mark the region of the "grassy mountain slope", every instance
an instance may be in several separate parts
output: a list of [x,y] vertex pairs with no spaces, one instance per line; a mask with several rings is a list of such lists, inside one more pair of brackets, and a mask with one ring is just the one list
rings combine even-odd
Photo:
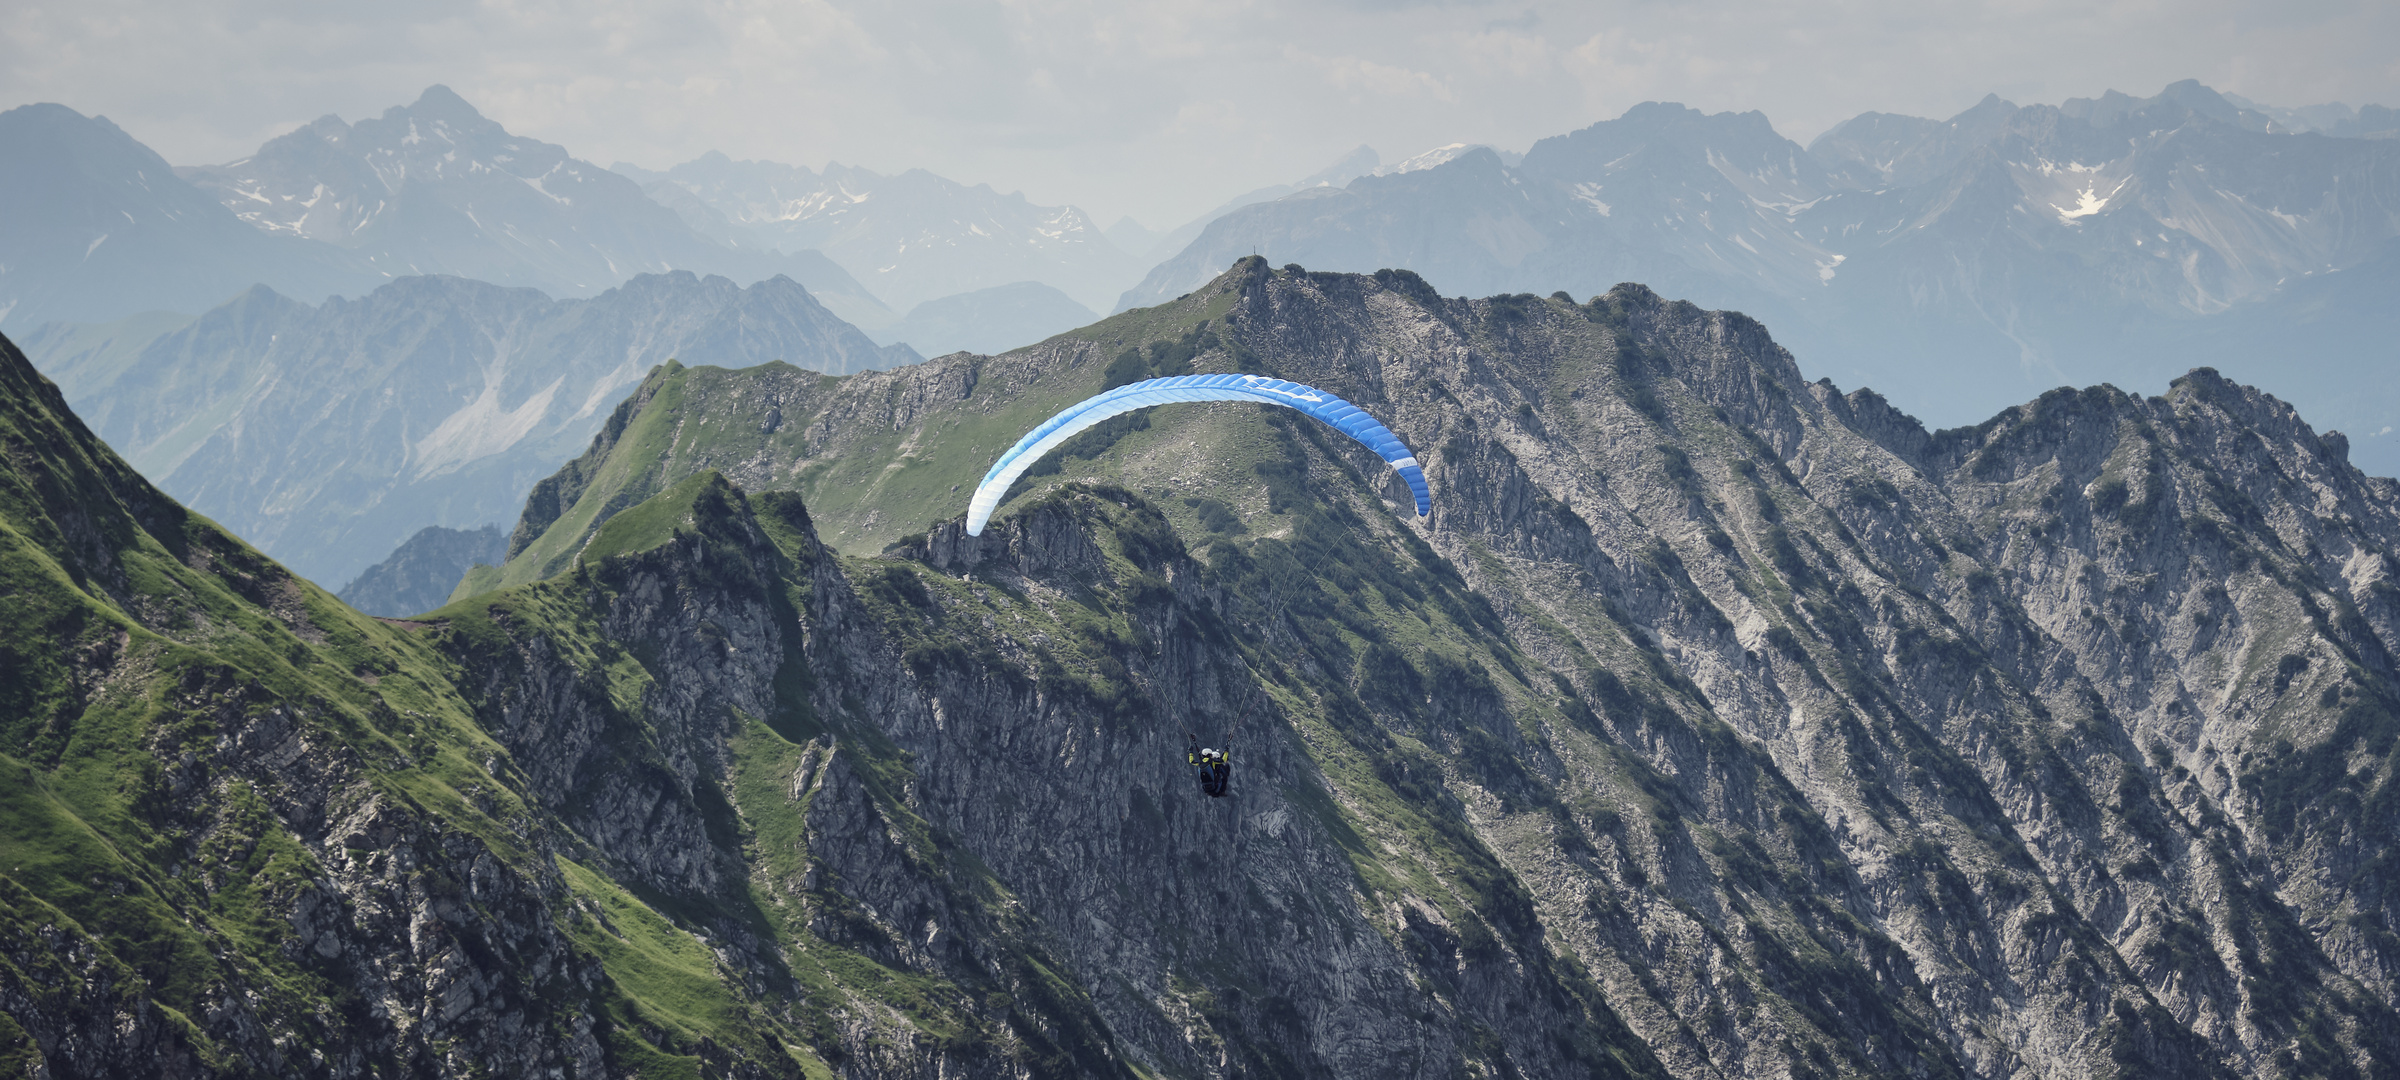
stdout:
[[[545,713],[551,733],[592,718],[590,788],[659,796],[637,836],[681,840],[667,826],[703,819],[710,839],[798,836],[800,808],[783,793],[800,750],[774,730],[794,717],[766,707],[727,736],[740,764],[696,804],[660,747],[688,717],[654,699],[661,676],[625,653],[602,620],[626,589],[652,598],[695,558],[781,565],[770,537],[810,551],[805,525],[758,527],[738,492],[695,480],[612,524],[600,579],[513,591],[428,623],[375,620],[352,611],[151,488],[77,422],[53,388],[10,345],[1,349],[0,567],[12,615],[0,658],[9,739],[0,834],[0,1052],[11,1069],[49,1076],[386,1075],[833,1076],[826,1059],[982,1031],[961,990],[882,967],[859,951],[810,936],[806,919],[764,920],[743,884],[692,879],[590,816],[589,794],[541,786],[566,746],[517,747],[506,740],[514,699],[492,687],[562,677],[599,699]],[[814,943],[772,975],[741,969],[710,946],[756,929]],[[1026,1003],[1030,1038],[1000,1041],[1055,1049],[1078,1029],[1070,995]],[[772,792],[735,824],[726,792]],[[785,850],[761,861],[788,874],[805,853]],[[532,657],[511,650],[527,636],[540,642]]]
[[[12,616],[0,659],[8,722],[6,847],[8,1044],[20,1066],[47,1056],[51,1075],[285,1073],[328,1062],[420,1062],[450,1051],[500,1066],[540,1067],[569,1048],[518,1044],[522,1029],[590,1029],[575,1001],[596,987],[545,918],[502,926],[543,906],[538,839],[509,824],[516,805],[476,764],[491,749],[421,635],[357,615],[151,488],[76,422],[57,392],[9,345],[0,355],[8,468],[0,485],[0,563]],[[469,1002],[491,993],[514,999],[506,1007],[445,1012],[442,995],[463,989]],[[400,948],[370,948],[359,939],[399,923]],[[471,881],[479,898],[471,910],[451,900]]]
[[1231,303],[1233,296],[1219,289],[1211,299],[1119,315],[1080,331],[999,357],[955,355],[937,362],[837,379],[778,363],[742,370],[662,364],[615,412],[583,456],[536,487],[511,542],[509,564],[462,586],[464,592],[536,580],[557,572],[606,517],[697,471],[717,468],[749,490],[799,490],[824,528],[826,541],[846,550],[872,550],[932,523],[979,481],[993,456],[1046,416],[1100,389],[1113,358],[1154,341],[1180,338]]

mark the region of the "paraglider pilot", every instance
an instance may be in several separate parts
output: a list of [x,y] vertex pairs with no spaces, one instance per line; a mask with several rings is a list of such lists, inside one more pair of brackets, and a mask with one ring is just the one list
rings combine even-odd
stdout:
[[1223,797],[1229,794],[1230,765],[1225,750],[1201,747],[1196,738],[1187,733],[1190,745],[1187,751],[1187,763],[1195,768],[1201,790],[1209,797]]

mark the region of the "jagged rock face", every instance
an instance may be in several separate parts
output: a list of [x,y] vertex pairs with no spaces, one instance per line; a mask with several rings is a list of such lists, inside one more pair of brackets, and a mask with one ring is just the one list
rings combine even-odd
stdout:
[[[2391,484],[2362,477],[2282,405],[2198,372],[2160,400],[2103,390],[2053,395],[1977,429],[1929,437],[1870,405],[1807,385],[1756,325],[1619,291],[1617,338],[1659,350],[1609,373],[1648,388],[1657,407],[1569,379],[1530,333],[1499,370],[1527,401],[1564,388],[1581,408],[1479,416],[1494,445],[1455,464],[1445,448],[1430,471],[1469,518],[1457,535],[1432,534],[1490,595],[1523,597],[1508,610],[1530,653],[1547,658],[1605,635],[1542,633],[1539,622],[1575,627],[1576,589],[1537,586],[1568,567],[1619,605],[1718,716],[1753,740],[1833,831],[1868,902],[1855,912],[1907,951],[1973,1072],[2056,1071],[2093,1055],[2215,1060],[2239,1071],[2276,1072],[2282,1032],[2310,1029],[2358,1065],[2390,1059],[2383,953],[2360,945],[2348,917],[2384,904],[2337,887],[2389,840],[2388,827],[2327,805],[2319,828],[2365,848],[2330,853],[2293,822],[2295,789],[2372,799],[2388,766],[2388,664],[2374,620],[2394,539]],[[1544,496],[1592,530],[1590,546],[1548,543],[1536,520]],[[1419,447],[1448,436],[1414,420],[1403,398],[1394,427]],[[2297,774],[2310,754],[2341,763],[2336,785]],[[1398,378],[1385,362],[1385,387],[1449,381],[1423,368]],[[1478,545],[1514,572],[1479,575]],[[1362,345],[1394,340],[1353,322]],[[2222,755],[2245,763],[2210,779]]]
[[[2363,477],[2280,402],[2198,371],[2155,399],[2101,389],[2050,395],[1977,428],[1931,434],[1872,395],[1807,383],[1757,323],[1623,288],[1586,306],[1524,297],[1442,302],[1417,284],[1249,266],[1131,332],[1202,345],[1190,367],[1264,366],[1360,401],[1419,451],[1438,494],[1431,521],[1409,527],[1377,462],[1300,427],[1199,407],[1071,459],[1058,481],[1108,477],[1147,496],[1076,496],[1157,507],[1206,558],[1160,576],[1205,597],[1293,743],[1256,764],[1280,791],[1320,781],[1332,807],[1284,819],[1273,801],[1244,813],[1237,844],[1321,829],[1349,837],[1364,917],[1413,964],[1466,1060],[1542,1069],[1528,1026],[1473,1011],[1502,980],[1426,973],[1496,940],[1517,972],[1559,969],[1595,1032],[1614,1026],[1675,1076],[1901,1071],[1999,1076],[2183,1070],[2257,1076],[2378,1071],[2394,1059],[2382,852],[2390,844],[2392,484]],[[1046,509],[971,541],[947,524],[851,571],[867,583],[904,571],[930,591],[885,621],[909,661],[847,711],[910,753],[911,811],[955,835],[1048,926],[1129,1055],[1173,1061],[1112,998],[1113,974],[1159,963],[1126,923],[1074,930],[1105,898],[1041,899],[1125,874],[1124,840],[1024,789],[1028,773],[1105,807],[1131,782],[1083,784],[1113,765],[1106,725],[1052,700],[1075,671],[1044,668],[1009,614],[1060,610],[1090,576],[1139,579],[1130,519],[1087,541]],[[945,460],[981,416],[1005,407],[985,379],[1044,395],[1062,370],[1093,381],[1118,342],[1101,328],[1009,358],[950,358],[795,405],[779,373],[693,384],[670,416],[740,438],[678,452],[766,488],[815,475],[807,450],[892,432],[884,461]],[[1176,651],[1207,629],[1160,630],[1136,599],[1101,683],[1132,688],[1149,729],[1244,707],[1185,680]],[[822,437],[780,457],[753,412],[770,408]],[[1279,872],[1245,857],[1227,871],[1255,887]],[[1480,859],[1519,893],[1481,889]]]
[[[954,526],[929,542],[924,563],[838,563],[802,525],[771,547],[728,490],[719,507],[694,511],[692,535],[639,555],[586,563],[542,588],[609,597],[591,615],[608,646],[638,656],[650,679],[634,711],[591,681],[608,656],[568,657],[555,627],[494,613],[510,644],[477,654],[469,666],[490,728],[527,772],[533,798],[556,811],[619,878],[720,916],[705,923],[733,976],[776,990],[805,959],[731,914],[759,900],[758,861],[708,813],[717,782],[740,769],[729,742],[747,716],[807,742],[797,768],[762,793],[727,784],[737,819],[758,822],[787,802],[805,804],[807,868],[772,914],[814,938],[991,1001],[961,1019],[981,1036],[946,1047],[914,1032],[897,1047],[863,1024],[820,1050],[859,1075],[996,1075],[1046,1060],[1083,1074],[1122,1074],[1124,1060],[1184,1074],[1451,1075],[1497,1030],[1518,1067],[1557,1073],[1618,1043],[1642,1059],[1609,1013],[1562,978],[1529,917],[1462,950],[1452,918],[1421,898],[1390,915],[1407,934],[1395,941],[1325,815],[1332,810],[1307,752],[1280,723],[1218,612],[1225,605],[1155,512],[1124,493],[1078,494],[969,539]],[[1237,803],[1202,800],[1181,764],[1181,729],[1204,728],[1258,778]],[[779,662],[805,666],[812,692],[794,698]],[[777,578],[805,597],[779,611]],[[789,497],[763,513],[799,516]]]
[[[2346,810],[2385,789],[2391,702],[2382,613],[2394,530],[2392,485],[2362,477],[2280,403],[2197,372],[2160,400],[2103,390],[2054,394],[1976,429],[1928,437],[1872,399],[1809,386],[1755,324],[1618,291],[1611,337],[1644,349],[1601,380],[1577,379],[1551,304],[1475,384],[1503,390],[1474,415],[1489,441],[1455,460],[1444,428],[1396,399],[1394,427],[1415,446],[1443,443],[1429,472],[1467,519],[1452,533],[1438,510],[1431,538],[1503,605],[1528,652],[1545,659],[1605,644],[1607,633],[1575,632],[1580,580],[1630,613],[1636,634],[1693,683],[1706,709],[1747,737],[1831,828],[1865,901],[1852,911],[1907,952],[1971,1072],[2057,1071],[2098,1055],[2275,1073],[2288,1033],[2307,1029],[2356,1067],[2389,1060],[2385,956],[2352,927],[2381,924],[2384,897],[2343,888],[2389,839],[2389,826]],[[1284,355],[1393,352],[1399,335],[1354,316]],[[1456,374],[1384,361],[1382,387],[1450,386]],[[1350,306],[1291,289],[1275,326]],[[1762,814],[1700,784],[1694,794],[1727,826]],[[2295,792],[2331,790],[2337,801],[2302,810]],[[1711,851],[1718,875],[1740,882],[1739,861]],[[1609,717],[1621,740],[1641,746],[1642,727]],[[1656,768],[1691,777],[1676,754],[1656,754]],[[1512,396],[1537,405],[1531,417],[1502,413]],[[1543,528],[1544,500],[1570,527]],[[1577,402],[1540,409],[1544,390]],[[1737,911],[1738,883],[1718,901]]]
[[[617,1073],[670,1053],[710,1070],[882,1076],[2023,1075],[2379,1075],[2395,1063],[2390,902],[2394,484],[2362,477],[2284,405],[2199,371],[2152,399],[2105,389],[2054,394],[1973,428],[1931,434],[1872,394],[1807,383],[1758,323],[1623,287],[1588,304],[1520,297],[1446,302],[1412,279],[1272,271],[1253,259],[1188,300],[1002,358],[961,357],[836,382],[782,368],[662,372],[526,518],[521,559],[573,540],[545,580],[462,598],[423,629],[386,632],[427,659],[379,676],[378,694],[424,680],[471,729],[425,721],[398,748],[472,766],[417,815],[476,826],[490,861],[444,872],[543,897],[540,909],[468,906],[511,945],[466,992],[434,979],[457,1024],[508,1016],[526,972],[571,968],[594,1003],[522,1040],[526,1055]],[[1276,409],[1189,407],[1072,448],[977,537],[965,537],[943,479],[1027,404],[1088,394],[1129,352],[1154,369],[1268,368],[1359,401],[1419,452],[1437,496],[1431,519],[1413,520],[1379,460]],[[378,839],[335,779],[272,769],[317,730],[264,707],[195,724],[281,785],[267,815],[330,868],[321,890],[373,912]],[[871,558],[837,556],[817,535],[869,517],[940,521]],[[1233,748],[1236,796],[1207,800],[1181,762],[1184,731]],[[794,494],[884,476],[880,508],[827,497],[838,527]],[[325,903],[299,892],[274,894],[304,956]],[[181,1043],[138,1025],[94,1054]],[[255,1011],[262,1032],[302,1022],[280,1002]],[[195,803],[230,821],[242,804],[223,787]],[[374,930],[357,948],[396,956],[396,930]],[[359,775],[422,776],[371,757]],[[240,860],[201,844],[201,873]]]
[[715,844],[700,792],[726,773],[726,726],[738,715],[772,717],[785,625],[771,603],[776,569],[773,550],[728,492],[697,514],[695,535],[610,565],[608,588],[589,588],[591,631],[611,656],[637,655],[649,682],[637,707],[613,698],[567,655],[560,637],[523,628],[506,613],[494,613],[494,624],[509,636],[511,648],[497,655],[467,654],[485,725],[528,773],[527,790],[622,870],[622,877],[664,894],[722,894],[741,876],[739,858]]
[[[912,552],[934,569],[966,576],[964,590],[929,590],[908,617],[910,685],[867,706],[885,735],[914,756],[922,813],[958,835],[1045,925],[1128,1055],[1157,1071],[1210,1074],[1453,1076],[1465,1063],[1508,1061],[1527,1074],[1625,1073],[1605,1052],[1615,1042],[1643,1062],[1610,1011],[1564,974],[1518,892],[1498,886],[1499,912],[1446,911],[1425,896],[1381,895],[1361,882],[1308,740],[1287,726],[1272,690],[1258,685],[1227,617],[1233,604],[1203,568],[1182,557],[1161,516],[1124,493],[1076,492],[974,538],[953,522]],[[1098,653],[1085,680],[1055,671],[1009,594],[1034,611],[1064,612],[1095,592],[1118,601],[1097,606],[1126,620],[1124,635],[1067,622]],[[1207,800],[1182,762],[1180,735],[1231,748],[1241,779],[1238,799]],[[1488,854],[1471,845],[1455,853],[1469,873],[1498,873]],[[948,634],[972,643],[979,656],[932,646]],[[975,633],[985,618],[1001,622],[988,636]]]
[[14,1071],[50,1077],[281,1075],[601,1074],[605,1060],[584,1002],[598,990],[603,970],[551,921],[561,889],[542,827],[515,814],[504,790],[410,756],[440,752],[470,728],[456,695],[426,680],[422,642],[351,612],[158,493],[94,440],[12,346],[0,341],[0,448],[11,622],[0,656],[8,734],[0,823],[9,865],[0,882],[0,1051]]

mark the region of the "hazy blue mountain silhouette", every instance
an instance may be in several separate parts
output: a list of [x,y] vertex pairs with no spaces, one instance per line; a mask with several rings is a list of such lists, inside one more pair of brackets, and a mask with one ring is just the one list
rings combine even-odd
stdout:
[[514,518],[531,484],[583,450],[610,412],[652,367],[669,360],[742,368],[777,360],[835,374],[913,364],[920,356],[905,346],[881,347],[824,308],[800,285],[782,276],[744,289],[725,278],[680,272],[642,276],[593,298],[557,300],[531,290],[437,275],[400,278],[358,299],[306,304],[259,286],[131,352],[91,328],[55,325],[25,337],[23,346],[89,424],[164,490],[230,527],[312,580],[337,587],[427,525],[470,528]]

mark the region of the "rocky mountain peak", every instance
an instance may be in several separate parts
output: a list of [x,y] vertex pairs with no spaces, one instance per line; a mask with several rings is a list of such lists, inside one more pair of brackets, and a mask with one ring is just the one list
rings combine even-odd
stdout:
[[1976,105],[1952,120],[1951,123],[1958,124],[1970,116],[1983,115],[1995,112],[2013,110],[2017,106],[1996,94],[1988,92]]
[[632,186],[610,173],[571,159],[563,147],[513,136],[444,86],[435,85],[411,105],[390,107],[381,116],[350,125],[331,115],[268,142],[254,155],[229,165],[183,169],[183,176],[218,192],[228,207],[258,227],[356,247],[409,186],[469,182],[482,173],[514,178],[566,206],[586,182],[624,184],[629,194]]
[[1495,154],[1495,160],[1500,160],[1496,151],[1480,144],[1452,143],[1437,147],[1398,161],[1371,169],[1374,175],[1381,176],[1420,171],[1446,164],[1476,150],[1484,150]]
[[1362,144],[1337,158],[1329,165],[1289,185],[1294,190],[1324,185],[1341,186],[1358,177],[1377,171],[1381,164],[1380,156],[1372,147]]
[[1494,184],[1505,184],[1509,171],[1496,150],[1489,146],[1446,147],[1420,156],[1426,159],[1416,167],[1385,170],[1355,179],[1350,183],[1364,192],[1397,185],[1411,186],[1419,192],[1447,188],[1487,188]]
[[496,126],[448,86],[436,83],[428,86],[411,106],[389,108],[383,116],[387,122],[397,116],[418,118],[473,128]]
[[[1617,157],[1635,150],[1669,151],[1683,157],[1704,157],[1712,153],[1744,163],[1787,156],[1801,149],[1775,132],[1762,112],[1710,114],[1675,103],[1645,102],[1629,108],[1620,118],[1598,122],[1578,131],[1537,141],[1526,154],[1525,167],[1529,172],[1594,176]],[[1655,169],[1664,163],[1650,162]]]
[[1865,113],[1837,125],[1808,144],[1807,153],[1860,188],[1905,187],[1927,182],[1955,167],[1966,156],[1998,136],[2019,108],[1995,94],[1987,94],[1978,104],[1945,121],[1875,112]]
[[190,313],[205,310],[253,283],[264,282],[313,298],[370,285],[375,278],[362,263],[340,252],[307,250],[257,233],[113,123],[54,104],[37,104],[0,112],[0,136],[14,149],[0,161],[0,296],[0,321],[19,328],[54,320],[97,320],[162,309]]
[[40,160],[60,161],[95,171],[114,171],[116,161],[132,163],[134,174],[159,173],[165,161],[103,116],[87,117],[73,109],[57,103],[35,103],[0,111],[0,128],[22,152],[9,158],[11,167],[21,170]]
[[734,244],[685,222],[676,212],[648,197],[634,180],[576,158],[561,146],[513,134],[438,84],[413,103],[349,125],[329,117],[274,139],[240,162],[178,170],[185,179],[214,195],[225,208],[260,231],[348,249],[389,277],[445,273],[510,286],[534,286],[554,296],[591,296],[640,273],[692,269],[754,281],[782,273],[807,281],[820,296],[852,315],[878,322],[891,314],[842,270],[814,251],[779,252]]

